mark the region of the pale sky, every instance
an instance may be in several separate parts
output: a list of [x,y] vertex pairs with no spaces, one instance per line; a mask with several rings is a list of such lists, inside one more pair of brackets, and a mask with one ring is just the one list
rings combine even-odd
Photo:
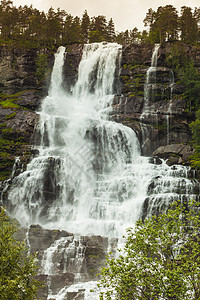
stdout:
[[59,7],[67,12],[73,16],[77,16],[81,17],[85,9],[87,9],[88,15],[91,17],[95,16],[102,15],[106,16],[108,22],[112,17],[115,24],[115,29],[119,31],[123,31],[127,29],[132,30],[135,26],[140,30],[144,29],[143,25],[143,21],[149,8],[156,10],[159,6],[172,5],[179,10],[181,6],[188,6],[192,8],[196,7],[200,7],[200,0],[173,0],[171,1],[159,0],[98,0],[13,0],[14,6],[26,5],[30,6],[32,4],[34,8],[47,12],[51,5],[55,10]]

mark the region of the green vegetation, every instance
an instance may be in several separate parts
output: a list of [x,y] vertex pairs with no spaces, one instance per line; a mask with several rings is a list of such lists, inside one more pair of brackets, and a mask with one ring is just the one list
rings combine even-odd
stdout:
[[199,95],[200,93],[200,70],[196,67],[194,63],[193,58],[189,57],[186,52],[186,49],[184,49],[184,45],[178,42],[171,46],[171,53],[167,55],[166,59],[167,65],[167,66],[172,68],[176,75],[177,79],[177,83],[179,83],[183,88],[183,92],[181,96],[182,98],[187,100],[187,109],[190,111],[197,111],[200,107]]
[[38,55],[37,59],[36,60],[36,75],[39,82],[43,79],[44,79],[45,76],[47,71],[48,63],[48,55],[43,53],[43,54]]
[[200,224],[200,203],[193,201],[188,204],[182,205],[178,202],[174,202],[166,213],[146,219],[143,224],[141,220],[136,223],[134,230],[128,228],[127,233],[125,248],[119,252],[119,257],[115,259],[111,253],[107,260],[107,266],[102,268],[102,278],[99,284],[100,287],[104,287],[105,291],[101,293],[100,299],[104,299],[111,300],[111,296],[114,292],[116,299],[124,300],[135,299],[147,300],[152,299],[158,300],[162,299],[185,300],[200,299],[200,236],[199,232]]
[[6,112],[2,118],[0,126],[0,181],[4,181],[4,180],[8,179],[12,171],[14,162],[15,162],[15,157],[20,155],[24,165],[24,167],[29,160],[31,154],[30,150],[27,146],[28,142],[28,134],[24,131],[20,131],[15,128],[15,125],[12,129],[11,121],[10,123],[9,120],[15,118],[19,110],[20,110],[23,115],[22,110],[26,114],[25,110],[29,110],[24,106],[20,106],[20,102],[22,94],[28,91],[22,91],[15,94],[9,95],[0,93],[0,106],[4,109],[9,109],[10,114],[9,112],[6,116]]
[[0,282],[0,294],[2,299],[7,300],[20,300],[29,300],[36,299],[36,293],[39,286],[39,282],[33,277],[36,275],[36,265],[35,256],[29,255],[26,248],[25,244],[21,242],[15,240],[14,235],[17,231],[16,227],[12,224],[1,207],[0,218]]
[[191,163],[193,167],[199,170],[200,170],[200,110],[198,110],[196,114],[196,120],[191,123],[190,126],[191,129],[193,133],[193,141],[195,149],[195,153],[191,158]]
[[199,28],[198,28],[200,20],[200,9],[196,7],[193,13],[191,8],[185,6],[181,7],[181,12],[179,17],[177,9],[171,5],[163,6],[158,7],[157,12],[150,8],[147,13],[144,22],[145,26],[149,26],[149,33],[148,38],[150,43],[161,43],[165,41],[169,41],[178,40],[180,35],[182,41],[186,43],[194,43],[199,41]]
[[13,113],[8,115],[4,118],[7,120],[14,118],[16,114],[16,112]]
[[[90,18],[85,10],[81,19],[76,15],[75,17],[63,10],[62,11],[59,7],[56,12],[51,6],[47,13],[41,12],[31,6],[28,7],[27,5],[18,7],[14,6],[12,1],[8,0],[2,0],[0,6],[0,43],[10,45],[16,44],[28,48],[42,48],[47,47],[53,50],[55,45],[67,45],[75,43],[82,43],[102,41],[115,41],[115,28],[112,18],[107,22],[106,17],[101,15]],[[40,72],[38,74],[40,78]]]
[[126,30],[123,32],[116,32],[114,22],[112,18],[107,21],[105,16],[101,15],[92,17],[88,16],[87,9],[83,13],[82,18],[74,16],[59,8],[55,11],[51,6],[47,13],[41,12],[35,8],[26,5],[17,7],[13,5],[13,2],[9,0],[2,0],[0,6],[0,43],[10,45],[17,44],[20,46],[28,48],[42,48],[46,47],[53,49],[59,45],[67,45],[77,43],[99,42],[103,41],[123,43],[132,43],[136,42],[143,43],[151,43],[162,42],[168,40],[176,40],[180,38],[183,42],[190,43],[200,42],[200,32],[199,28],[200,22],[200,9],[196,7],[194,11],[189,7],[183,6],[179,15],[175,7],[171,5],[161,6],[155,11],[150,8],[146,15],[144,22],[145,26],[148,26],[148,30],[139,31],[136,27],[131,30]]
[[22,109],[22,107],[15,102],[21,99],[20,98],[22,92],[20,92],[15,94],[9,95],[1,93],[0,94],[0,106],[3,108],[7,109],[11,108],[12,109],[16,109],[16,110],[20,108]]
[[[6,180],[10,175],[12,170],[15,159],[14,155],[12,154],[12,150],[14,153],[14,145],[15,145],[13,141],[8,139],[4,137],[0,137],[0,159],[1,157],[0,164],[0,181]],[[6,130],[6,128],[4,128],[4,124],[2,124],[0,130]]]
[[180,82],[184,88],[184,90],[183,97],[187,99],[188,107],[189,111],[193,111],[199,109],[200,105],[199,97],[200,93],[200,71],[196,68],[194,67],[194,63],[195,62],[191,61],[184,67],[186,68],[181,68],[179,75],[180,81]]
[[17,109],[21,107],[15,103],[14,103],[12,99],[8,99],[6,100],[0,101],[0,103],[1,107],[6,109],[11,108],[16,108]]

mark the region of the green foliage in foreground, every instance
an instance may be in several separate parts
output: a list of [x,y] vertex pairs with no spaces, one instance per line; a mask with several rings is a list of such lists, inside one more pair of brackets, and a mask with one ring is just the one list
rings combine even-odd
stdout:
[[[200,299],[200,234],[199,230],[200,226],[200,203],[191,202],[188,209],[175,201],[166,214],[165,213],[146,219],[145,223],[138,221],[134,229],[128,229],[125,247],[120,253],[119,258],[112,258],[111,253],[107,259],[107,266],[102,269],[102,278],[99,285],[107,291],[101,293],[100,299],[141,300],[150,299],[157,300],[166,300],[170,299],[177,300],[185,300]],[[116,297],[111,298],[112,294]]]
[[179,74],[180,82],[184,88],[184,90],[183,97],[187,99],[188,107],[189,111],[193,111],[199,109],[200,105],[199,97],[200,91],[200,73],[198,69],[196,67],[195,69],[194,63],[195,62],[191,61],[184,67],[186,68],[182,68],[180,71],[181,74]]
[[196,120],[194,121],[190,124],[190,128],[192,129],[193,135],[193,141],[195,150],[195,154],[192,156],[191,161],[193,167],[199,170],[200,170],[200,110],[198,110],[196,114]]
[[36,299],[36,292],[39,285],[38,281],[33,277],[36,273],[35,257],[27,254],[27,250],[24,243],[15,240],[13,236],[17,230],[14,225],[11,224],[3,209],[1,209],[0,216],[0,294],[0,298],[6,300],[29,300]]
[[174,43],[171,47],[171,53],[167,54],[166,60],[167,62],[167,66],[171,68],[172,68],[175,73],[177,78],[177,82],[181,85],[183,89],[183,93],[182,95],[187,101],[187,109],[190,111],[197,111],[200,107],[199,95],[200,93],[200,73],[199,69],[195,66],[195,63],[192,57],[188,55],[184,44],[177,42],[178,43]]

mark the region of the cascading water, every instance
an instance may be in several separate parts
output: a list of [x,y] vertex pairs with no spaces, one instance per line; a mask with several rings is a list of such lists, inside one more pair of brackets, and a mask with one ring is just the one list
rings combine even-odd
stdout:
[[[129,128],[117,123],[108,120],[108,113],[112,109],[113,93],[116,66],[121,50],[121,46],[114,44],[94,44],[85,46],[79,69],[78,79],[71,95],[62,90],[62,67],[64,60],[64,53],[65,49],[61,47],[56,55],[49,95],[44,99],[40,113],[40,123],[41,145],[38,149],[40,154],[32,160],[26,171],[15,178],[8,197],[13,214],[22,222],[37,223],[53,228],[64,228],[77,234],[99,234],[107,236],[120,236],[131,223],[138,218],[138,201],[132,201],[133,197],[138,199],[138,192],[136,186],[141,186],[136,173],[132,170],[133,162],[137,162],[140,155],[139,144],[135,133]],[[20,207],[16,205],[16,198]]]
[[150,68],[147,70],[145,87],[144,92],[144,104],[143,113],[146,114],[152,112],[150,111],[149,110],[149,102],[154,96],[154,91],[156,83],[156,74],[157,68],[158,52],[160,45],[161,44],[156,44],[153,51],[152,55],[151,64]]
[[173,96],[174,79],[174,73],[172,69],[171,72],[171,78],[169,86],[170,90],[170,97],[168,111],[166,116],[167,120],[167,144],[170,144],[170,126],[172,115],[172,108],[171,110],[173,99],[172,100]]
[[[161,210],[166,209],[168,204],[175,199],[195,198],[194,183],[187,179],[187,168],[180,166],[168,167],[164,161],[160,160],[155,163],[140,155],[139,143],[135,132],[131,129],[109,119],[109,113],[112,109],[116,72],[116,64],[120,62],[121,48],[118,44],[85,44],[79,68],[77,81],[71,93],[66,91],[62,87],[62,71],[65,55],[65,47],[60,47],[56,55],[51,80],[49,95],[44,99],[41,107],[39,128],[41,140],[37,155],[29,164],[26,171],[14,178],[8,194],[7,208],[22,224],[29,224],[38,223],[48,228],[61,228],[78,235],[100,235],[110,237],[120,237],[125,233],[125,229],[133,226],[139,216],[148,216]],[[63,248],[67,254],[64,238],[56,242],[44,253],[43,270],[50,275],[54,272],[53,261],[53,255],[58,247]],[[152,61],[153,69],[156,64],[157,50],[155,50]],[[64,299],[64,288],[57,299]],[[86,299],[96,299],[91,297]]]
[[149,117],[157,119],[157,112],[151,110],[150,102],[153,100],[155,94],[156,84],[157,61],[158,57],[158,51],[160,46],[161,45],[157,44],[155,46],[152,54],[151,65],[148,69],[146,75],[146,80],[144,88],[144,102],[143,111],[140,118],[141,123],[142,139],[142,146],[141,144],[142,152],[145,153],[145,152],[149,153],[150,143],[150,138],[151,128],[149,124],[144,124],[143,120],[147,117]]
[[[166,140],[165,142],[168,146],[171,142],[170,137],[170,130],[172,123],[172,110],[173,100],[174,78],[174,74],[173,70],[163,67],[157,66],[159,54],[160,45],[156,43],[152,54],[151,65],[148,69],[146,75],[146,81],[144,87],[144,101],[143,110],[140,119],[140,123],[142,134],[142,144],[141,142],[142,153],[145,155],[151,155],[153,149],[151,139],[153,135],[153,130],[161,126],[166,127]],[[162,121],[162,125],[159,121],[160,109],[158,102],[165,103],[165,110],[163,114],[165,116],[166,124]],[[159,141],[156,142],[159,144]]]

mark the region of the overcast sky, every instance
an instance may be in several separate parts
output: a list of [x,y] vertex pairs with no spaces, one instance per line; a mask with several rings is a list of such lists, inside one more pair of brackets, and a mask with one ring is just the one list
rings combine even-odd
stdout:
[[45,12],[52,6],[55,10],[59,7],[69,13],[73,16],[81,16],[86,8],[90,17],[101,15],[105,15],[108,21],[112,17],[115,24],[116,30],[121,31],[128,29],[130,30],[136,27],[140,30],[144,29],[143,28],[143,21],[149,8],[156,10],[159,6],[172,5],[178,9],[182,6],[188,6],[192,8],[196,7],[200,7],[200,0],[176,0],[172,1],[158,0],[96,0],[13,0],[14,5],[18,6],[21,5],[32,5],[36,8],[42,11],[43,9]]

